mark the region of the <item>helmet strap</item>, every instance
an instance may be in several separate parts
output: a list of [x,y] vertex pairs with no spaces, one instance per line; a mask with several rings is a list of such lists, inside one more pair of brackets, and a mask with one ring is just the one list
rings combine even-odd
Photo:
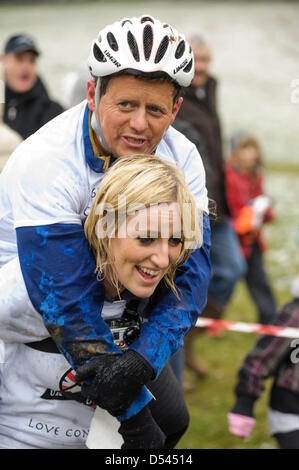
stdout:
[[103,148],[103,150],[109,154],[113,154],[112,153],[110,149],[105,140],[101,126],[98,114],[97,109],[100,99],[100,78],[98,78],[95,90],[95,102],[96,112],[93,112],[91,118],[91,126],[93,130],[97,135]]

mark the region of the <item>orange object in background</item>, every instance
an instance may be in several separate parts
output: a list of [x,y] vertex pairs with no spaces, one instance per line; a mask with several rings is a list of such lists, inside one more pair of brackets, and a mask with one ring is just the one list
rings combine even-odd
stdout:
[[249,205],[245,205],[241,210],[239,216],[235,219],[234,223],[234,227],[238,235],[245,235],[252,231],[255,227],[256,217],[256,213],[255,209],[251,206]]

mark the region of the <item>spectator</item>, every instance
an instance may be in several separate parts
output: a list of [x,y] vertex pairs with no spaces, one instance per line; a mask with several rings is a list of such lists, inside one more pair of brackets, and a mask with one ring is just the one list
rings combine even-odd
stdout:
[[[12,130],[5,124],[1,120],[1,114],[0,117],[0,140],[1,144],[0,151],[0,174],[9,156],[17,146],[22,140],[20,136],[16,132]],[[3,106],[0,104],[0,113]]]
[[[264,381],[270,377],[274,379],[271,389],[268,417],[270,433],[277,441],[280,449],[299,449],[299,384],[298,380],[299,372],[298,349],[298,339],[292,340],[288,338],[262,335],[258,340],[243,362],[238,374],[238,382],[235,389],[236,401],[228,417],[230,432],[241,438],[245,438],[249,436],[255,423],[254,412],[254,405],[264,389]],[[293,300],[285,305],[277,315],[274,324],[283,327],[299,327],[299,285],[298,278],[293,281],[291,288]]]
[[79,67],[78,71],[69,73],[64,77],[62,82],[63,94],[65,97],[65,103],[67,109],[74,106],[86,99],[86,84],[90,77],[90,74],[86,64]]
[[[238,240],[230,222],[230,215],[225,195],[224,162],[222,148],[221,128],[216,103],[216,95],[217,81],[210,73],[211,56],[209,47],[201,36],[192,36],[189,40],[194,53],[195,65],[195,73],[191,86],[186,89],[183,103],[178,114],[179,121],[175,121],[174,126],[184,133],[183,123],[189,127],[188,138],[194,142],[201,153],[207,177],[206,181],[209,197],[216,202],[217,220],[212,226],[211,264],[213,273],[209,289],[207,305],[202,315],[207,317],[216,318],[221,317],[231,297],[235,284],[245,273],[246,265],[241,254]],[[185,352],[186,366],[196,373],[200,377],[204,375],[205,371],[197,359],[193,347],[193,342],[202,329],[192,328],[185,339]],[[196,133],[196,138],[192,138],[191,133]]]
[[246,133],[238,132],[231,139],[232,152],[225,169],[226,177],[226,192],[228,204],[233,220],[233,225],[238,235],[244,257],[247,263],[247,271],[245,277],[247,287],[258,311],[259,323],[271,323],[276,312],[276,301],[265,270],[263,257],[263,253],[266,247],[262,234],[262,228],[265,222],[273,221],[274,216],[271,206],[271,199],[263,194],[262,154],[258,141]]
[[25,139],[35,132],[50,120],[62,112],[63,108],[57,103],[51,100],[43,83],[37,73],[37,58],[40,53],[34,41],[30,36],[23,34],[11,36],[6,42],[1,62],[2,66],[5,83],[5,103],[3,113],[3,121],[11,128],[17,132]]

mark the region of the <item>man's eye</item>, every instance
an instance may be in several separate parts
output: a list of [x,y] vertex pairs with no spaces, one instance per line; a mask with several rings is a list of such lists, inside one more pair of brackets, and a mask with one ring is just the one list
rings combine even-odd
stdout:
[[152,106],[148,109],[151,109],[149,110],[155,114],[160,114],[162,113],[160,109],[158,107]]
[[123,108],[128,108],[129,106],[129,102],[124,101],[120,103],[119,102],[119,106]]
[[183,242],[181,238],[175,238],[173,237],[169,239],[169,244],[173,246],[177,246]]

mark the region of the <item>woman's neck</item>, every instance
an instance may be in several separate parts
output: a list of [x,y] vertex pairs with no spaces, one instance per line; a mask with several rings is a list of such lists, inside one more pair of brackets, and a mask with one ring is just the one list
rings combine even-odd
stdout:
[[119,285],[119,290],[110,282],[106,279],[104,279],[104,283],[105,293],[107,297],[111,299],[118,298],[119,298],[119,294],[125,290],[125,288],[121,285]]

